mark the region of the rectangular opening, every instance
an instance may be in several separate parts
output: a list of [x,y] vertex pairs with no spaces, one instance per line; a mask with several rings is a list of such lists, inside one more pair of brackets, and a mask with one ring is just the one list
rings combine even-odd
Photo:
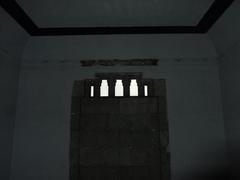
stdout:
[[148,86],[146,85],[144,85],[144,96],[148,96]]
[[118,97],[124,96],[124,92],[122,80],[118,79],[116,80],[115,89],[115,96]]
[[91,88],[90,97],[94,97],[94,86],[91,86]]
[[106,80],[102,80],[100,88],[100,96],[103,97],[108,97],[109,96],[109,92],[108,81]]
[[131,79],[130,86],[130,96],[138,96],[138,87],[137,80],[135,79]]

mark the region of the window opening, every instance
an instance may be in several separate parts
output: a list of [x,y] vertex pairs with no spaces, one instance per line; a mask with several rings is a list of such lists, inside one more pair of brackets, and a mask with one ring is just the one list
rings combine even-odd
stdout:
[[109,91],[108,84],[107,80],[102,80],[100,90],[100,95],[101,97],[105,97],[109,96]]
[[136,79],[132,79],[130,85],[130,96],[138,96],[138,87]]
[[124,93],[122,92],[124,92],[122,80],[116,80],[115,91],[115,96],[124,96]]
[[90,97],[94,97],[94,86],[91,86],[91,88]]
[[146,85],[144,85],[144,96],[148,96],[148,86]]

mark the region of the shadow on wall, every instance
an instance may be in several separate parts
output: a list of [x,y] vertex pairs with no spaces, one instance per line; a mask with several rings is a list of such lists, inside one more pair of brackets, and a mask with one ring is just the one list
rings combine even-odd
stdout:
[[[232,148],[229,152],[230,155],[229,155],[227,160],[223,160],[223,156],[222,152],[219,152],[219,149],[213,149],[216,153],[214,158],[216,158],[215,164],[219,165],[217,168],[216,166],[211,168],[207,167],[201,167],[195,170],[194,173],[186,173],[181,175],[183,176],[180,176],[179,180],[240,180],[240,147],[234,147],[236,148]],[[213,158],[207,155],[203,159]]]

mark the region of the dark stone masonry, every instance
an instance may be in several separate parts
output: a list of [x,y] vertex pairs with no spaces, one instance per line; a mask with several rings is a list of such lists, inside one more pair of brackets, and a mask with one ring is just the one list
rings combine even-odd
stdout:
[[[168,145],[169,145],[167,113],[166,108],[166,89],[164,80],[143,80],[141,73],[109,73],[105,74],[96,74],[96,79],[89,80],[75,81],[73,89],[72,101],[71,120],[70,171],[70,180],[95,180],[99,179],[110,180],[160,180],[170,180],[170,158]],[[129,93],[121,97],[100,97],[98,92],[94,97],[90,97],[89,92],[89,84],[99,85],[99,81],[106,78],[111,79],[129,79],[136,78],[140,85],[146,83],[149,85],[149,96],[144,97],[142,92],[136,97],[128,97]]]

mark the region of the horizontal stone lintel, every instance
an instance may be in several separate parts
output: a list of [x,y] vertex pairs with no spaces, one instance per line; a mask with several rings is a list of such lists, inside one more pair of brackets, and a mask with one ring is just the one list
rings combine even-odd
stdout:
[[95,66],[114,66],[118,65],[123,66],[154,66],[158,64],[158,59],[124,59],[118,59],[106,60],[100,59],[98,60],[84,60],[80,61],[82,66],[84,67]]

